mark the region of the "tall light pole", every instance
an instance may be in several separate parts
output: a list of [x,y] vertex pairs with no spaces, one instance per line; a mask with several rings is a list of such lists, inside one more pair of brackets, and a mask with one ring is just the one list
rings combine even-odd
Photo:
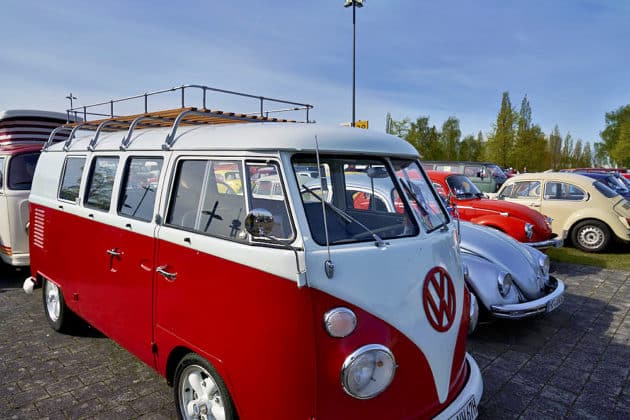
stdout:
[[363,0],[345,0],[344,7],[348,7],[352,6],[353,12],[353,45],[352,68],[352,121],[351,126],[355,127],[356,116],[355,111],[355,67],[356,33],[355,29],[356,27],[356,7],[363,7]]
[[74,108],[73,107],[73,100],[78,98],[72,95],[74,94],[70,93],[69,95],[64,98],[69,99],[70,103],[70,109]]

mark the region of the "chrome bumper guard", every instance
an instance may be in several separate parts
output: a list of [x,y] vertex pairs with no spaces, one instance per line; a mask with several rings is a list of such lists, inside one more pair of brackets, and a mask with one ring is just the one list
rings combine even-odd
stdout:
[[555,283],[555,287],[552,285],[553,290],[548,294],[538,299],[527,302],[517,304],[495,305],[491,305],[491,315],[497,318],[512,319],[520,319],[550,312],[560,306],[564,298],[565,285],[562,281],[550,275],[550,282]]

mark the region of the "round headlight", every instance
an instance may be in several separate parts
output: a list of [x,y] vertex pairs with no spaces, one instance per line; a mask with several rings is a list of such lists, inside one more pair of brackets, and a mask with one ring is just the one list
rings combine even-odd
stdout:
[[545,278],[549,275],[550,269],[550,260],[548,256],[544,254],[539,257],[538,262],[542,274]]
[[526,236],[528,240],[531,240],[532,236],[533,236],[534,230],[533,231],[534,226],[530,223],[525,223],[525,227],[524,228]]
[[342,385],[345,391],[350,395],[358,399],[367,399],[372,398],[384,391],[390,384],[394,376],[396,368],[395,360],[393,355],[387,347],[376,344],[370,344],[360,348],[347,357],[343,364],[341,373]]
[[512,286],[513,282],[512,276],[508,273],[504,271],[503,271],[499,274],[498,279],[498,289],[501,296],[506,297],[508,294]]
[[357,323],[356,315],[350,309],[343,307],[339,307],[330,310],[324,314],[324,326],[329,335],[336,338],[342,338],[348,336],[355,330]]

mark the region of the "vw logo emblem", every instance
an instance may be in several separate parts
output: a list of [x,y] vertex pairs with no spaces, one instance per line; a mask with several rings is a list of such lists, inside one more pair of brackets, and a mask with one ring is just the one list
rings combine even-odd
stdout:
[[456,307],[456,299],[454,287],[451,277],[445,269],[441,267],[435,267],[430,270],[425,279],[423,289],[423,304],[426,315],[432,327],[439,332],[444,332],[450,329],[455,319]]

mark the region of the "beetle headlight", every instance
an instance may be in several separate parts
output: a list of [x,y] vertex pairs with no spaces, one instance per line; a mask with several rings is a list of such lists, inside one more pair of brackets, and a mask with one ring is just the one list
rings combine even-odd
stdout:
[[498,279],[498,289],[501,296],[506,297],[508,294],[512,286],[513,282],[512,275],[504,271],[503,271],[499,274]]
[[370,344],[360,348],[347,357],[343,364],[341,374],[342,384],[345,391],[350,395],[359,399],[367,399],[372,398],[384,391],[389,385],[393,379],[396,368],[395,360],[393,355],[387,347],[377,344]]
[[546,279],[548,278],[550,271],[550,260],[548,256],[544,254],[539,257],[538,262],[543,278]]
[[534,232],[533,230],[534,226],[530,223],[525,223],[525,227],[524,228],[526,236],[528,240],[531,240],[532,237]]
[[324,316],[324,326],[329,335],[336,338],[342,338],[351,334],[354,330],[357,324],[357,318],[353,311],[344,307],[338,307],[328,311]]

